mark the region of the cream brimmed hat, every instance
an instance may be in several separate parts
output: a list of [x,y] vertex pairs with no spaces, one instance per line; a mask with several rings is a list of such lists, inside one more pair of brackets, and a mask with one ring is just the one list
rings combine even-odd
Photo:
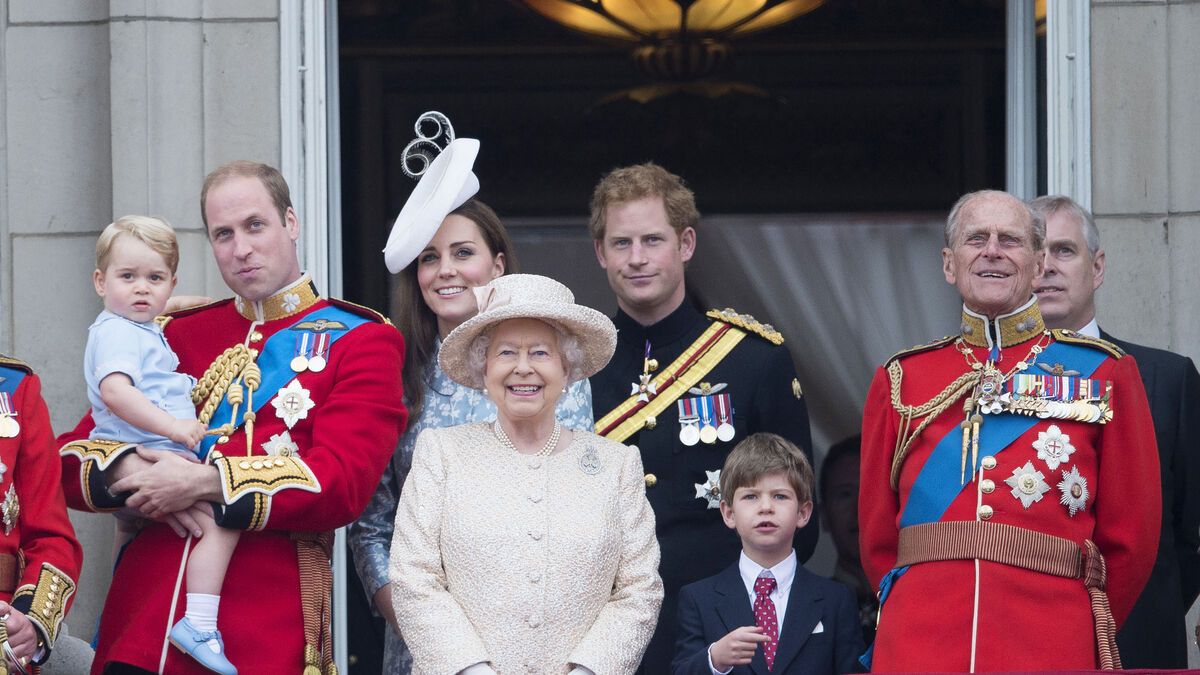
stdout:
[[542,319],[557,325],[577,340],[582,354],[579,377],[586,378],[601,370],[613,356],[616,343],[616,329],[611,320],[601,312],[575,303],[573,294],[564,284],[544,276],[524,274],[500,276],[486,285],[474,288],[479,310],[478,314],[458,326],[444,340],[439,353],[439,363],[443,371],[458,384],[479,389],[478,374],[472,372],[469,363],[469,352],[474,339],[498,323],[508,319],[521,318]]
[[452,141],[431,162],[395,220],[383,251],[386,265],[390,273],[396,274],[413,261],[429,243],[448,214],[471,198],[480,188],[479,182],[472,169],[480,147],[478,139],[459,138]]

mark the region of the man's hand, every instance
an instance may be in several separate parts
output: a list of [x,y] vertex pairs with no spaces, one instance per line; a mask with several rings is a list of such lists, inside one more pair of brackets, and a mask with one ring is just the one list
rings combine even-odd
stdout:
[[[16,656],[25,659],[24,665],[32,658],[37,647],[37,634],[33,625],[25,615],[19,611],[14,609],[7,603],[0,601],[0,617],[7,617],[4,623],[8,634],[8,643]],[[0,654],[0,659],[4,658],[3,654]]]
[[207,431],[207,426],[195,419],[176,419],[172,425],[168,434],[168,438],[173,441],[188,448],[195,448],[204,437]]
[[744,626],[733,630],[711,646],[709,654],[713,667],[719,671],[726,671],[736,665],[749,665],[759,644],[768,642],[770,638],[758,626]]
[[136,454],[141,458],[154,463],[149,467],[116,481],[110,488],[113,492],[134,492],[126,501],[126,506],[138,509],[145,517],[158,520],[168,515],[183,511],[200,501],[219,501],[221,497],[219,477],[215,468],[167,451],[151,450],[139,447]]

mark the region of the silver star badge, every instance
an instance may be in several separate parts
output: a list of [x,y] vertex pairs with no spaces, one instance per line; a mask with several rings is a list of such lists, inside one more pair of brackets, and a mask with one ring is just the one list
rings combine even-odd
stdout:
[[1010,486],[1013,497],[1020,501],[1025,509],[1029,509],[1032,504],[1041,500],[1044,494],[1050,490],[1050,486],[1045,482],[1043,473],[1035,469],[1031,461],[1027,461],[1024,466],[1014,469],[1011,476],[1005,479],[1005,483]]
[[283,420],[288,429],[292,428],[298,420],[307,418],[308,413],[315,405],[308,391],[302,387],[298,381],[294,379],[285,387],[279,390],[276,397],[270,402],[276,409],[277,416]]
[[1073,517],[1077,512],[1086,509],[1086,503],[1089,497],[1086,478],[1079,474],[1077,467],[1073,466],[1070,470],[1062,472],[1063,480],[1057,484],[1058,489],[1063,493],[1059,502],[1068,508],[1069,516]]
[[290,438],[290,432],[286,430],[279,434],[272,435],[270,439],[262,444],[262,448],[267,455],[276,456],[295,456],[299,454],[298,445]]
[[1061,429],[1056,425],[1052,425],[1044,432],[1038,432],[1038,440],[1033,442],[1033,446],[1037,451],[1037,457],[1047,463],[1049,469],[1056,470],[1060,464],[1066,462],[1075,449],[1070,442],[1070,436],[1062,433]]
[[720,469],[715,471],[705,471],[707,480],[704,484],[694,484],[696,491],[695,498],[707,500],[707,509],[715,509],[719,508],[721,500],[719,482],[720,484]]
[[632,386],[631,395],[638,394],[638,400],[642,402],[648,402],[651,395],[656,395],[656,385],[652,380],[652,376],[648,373],[639,376],[639,382],[633,383]]

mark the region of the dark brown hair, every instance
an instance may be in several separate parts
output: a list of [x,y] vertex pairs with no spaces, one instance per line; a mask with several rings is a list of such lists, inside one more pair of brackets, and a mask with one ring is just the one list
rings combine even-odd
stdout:
[[[397,275],[392,314],[406,341],[406,357],[402,374],[405,402],[410,420],[416,420],[423,406],[424,390],[429,378],[435,343],[438,336],[437,317],[424,301],[417,278],[417,259]],[[504,254],[505,274],[515,273],[520,270],[509,235],[495,211],[478,199],[471,199],[447,215],[461,215],[476,224],[491,255]]]
[[806,456],[795,444],[776,434],[761,432],[749,436],[737,444],[726,460],[720,476],[721,499],[731,505],[735,489],[751,486],[763,476],[776,473],[783,473],[795,492],[799,503],[811,502],[813,498],[814,479],[813,470]]

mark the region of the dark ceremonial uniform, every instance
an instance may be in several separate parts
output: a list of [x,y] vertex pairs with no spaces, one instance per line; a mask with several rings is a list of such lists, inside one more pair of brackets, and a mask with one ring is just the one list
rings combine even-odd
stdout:
[[60,468],[47,408],[41,397],[39,379],[23,362],[0,356],[0,599],[26,615],[37,629],[39,650],[35,650],[35,662],[43,662],[58,636],[60,624],[73,599],[82,561],[82,551],[68,517],[60,481]]
[[964,309],[963,334],[900,353],[876,373],[865,407],[859,515],[862,562],[870,581],[880,588],[882,605],[871,666],[878,671],[1072,670],[1120,665],[1113,648],[1116,628],[1128,614],[1152,567],[1160,514],[1159,471],[1152,424],[1136,363],[1113,345],[1068,331],[1045,331],[1035,300],[1016,312],[990,321]]
[[[384,318],[368,309],[319,298],[308,276],[260,303],[231,299],[173,314],[163,331],[180,360],[179,370],[198,377],[199,417],[213,429],[221,428],[228,441],[214,444],[210,435],[200,451],[220,472],[225,504],[217,506],[216,521],[224,527],[244,530],[225,576],[218,622],[230,661],[245,673],[301,672],[307,664],[326,668],[330,659],[328,637],[329,557],[331,531],[356,519],[373,492],[407,419],[401,400],[402,337]],[[93,673],[116,661],[156,672],[163,649],[167,652],[166,673],[206,673],[197,662],[166,643],[166,630],[184,613],[183,589],[172,602],[185,544],[164,524],[150,523],[127,546],[117,566],[103,612]],[[102,471],[131,447],[123,443],[87,440],[92,426],[90,416],[60,439],[68,504],[77,509],[101,512],[120,507],[125,495],[111,496],[106,489]],[[246,409],[256,410],[248,449]]]
[[1149,401],[1158,446],[1163,496],[1162,525],[1157,556],[1152,573],[1117,639],[1125,668],[1183,669],[1187,667],[1187,644],[1190,631],[1186,625],[1186,614],[1200,592],[1200,440],[1191,429],[1200,417],[1200,375],[1190,358],[1164,350],[1123,342],[1103,333],[1101,337],[1112,342],[1136,359]]
[[[776,432],[802,448],[811,461],[811,439],[807,413],[790,355],[776,331],[730,309],[718,320],[700,313],[686,301],[675,311],[654,325],[643,327],[623,312],[617,312],[618,344],[610,364],[590,379],[598,433],[639,448],[646,473],[646,493],[655,513],[657,534],[662,554],[660,568],[665,594],[658,625],[642,663],[642,671],[651,674],[668,673],[675,643],[678,591],[684,585],[715,575],[736,559],[742,546],[736,533],[724,525],[717,507],[720,496],[715,484],[727,455],[737,443],[754,432]],[[642,384],[647,341],[657,366],[647,379],[657,391],[646,391],[646,398],[666,406],[653,416],[633,399],[633,386]],[[811,556],[818,534],[816,516],[796,535],[795,546],[801,564]],[[692,357],[688,364],[676,363],[685,353]],[[733,427],[719,432],[724,418]]]

